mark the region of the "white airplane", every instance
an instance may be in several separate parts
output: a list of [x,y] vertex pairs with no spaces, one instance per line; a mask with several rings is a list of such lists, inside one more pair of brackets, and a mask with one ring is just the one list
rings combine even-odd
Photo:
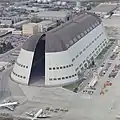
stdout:
[[16,105],[20,104],[17,102],[8,102],[0,104],[0,107],[3,107],[8,109],[12,111],[14,111],[14,110],[16,106]]
[[116,119],[120,119],[120,114],[117,114],[116,117]]
[[31,112],[31,113],[26,112],[27,115],[33,118],[30,119],[32,120],[38,120],[40,118],[48,118],[53,116],[46,114],[43,113],[43,109],[41,109],[35,114]]

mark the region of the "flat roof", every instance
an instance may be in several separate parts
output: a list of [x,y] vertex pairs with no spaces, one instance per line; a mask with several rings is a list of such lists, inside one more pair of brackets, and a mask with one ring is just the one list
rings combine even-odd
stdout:
[[112,17],[107,19],[103,19],[103,25],[107,27],[120,27],[120,16],[112,16]]
[[49,20],[46,20],[39,22],[38,25],[49,25],[55,23],[56,23],[56,22]]
[[55,17],[64,17],[68,16],[71,12],[67,11],[43,11],[36,13],[39,17],[49,17],[47,16],[52,17],[50,16]]
[[91,12],[104,12],[108,13],[116,9],[117,7],[117,5],[115,4],[99,4],[99,5],[92,9]]

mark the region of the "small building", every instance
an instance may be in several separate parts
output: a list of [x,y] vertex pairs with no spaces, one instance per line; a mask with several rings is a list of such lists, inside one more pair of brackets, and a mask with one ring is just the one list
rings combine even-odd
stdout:
[[111,18],[101,20],[103,21],[103,24],[105,28],[107,35],[110,39],[119,39],[120,37],[120,16],[113,16],[115,15],[111,16]]
[[48,29],[53,28],[55,27],[57,23],[53,21],[47,20],[45,20],[39,23],[38,24],[38,32],[46,32]]
[[30,22],[29,20],[25,20],[18,22],[12,25],[17,28],[19,27],[23,27],[21,26]]
[[21,35],[22,33],[22,31],[20,30],[16,30],[12,31],[12,34],[17,35]]
[[22,27],[22,31],[23,35],[32,35],[38,33],[38,25],[35,23],[27,23],[29,24],[24,24]]
[[35,15],[41,19],[46,20],[60,20],[64,22],[67,21],[72,18],[72,16],[71,12],[67,11],[40,11],[42,12],[34,13],[34,15]]
[[104,17],[106,15],[112,14],[110,13],[113,12],[116,8],[117,10],[118,5],[115,3],[102,3],[100,4],[94,8],[90,10],[91,12],[96,14],[100,16],[100,17]]
[[102,22],[100,18],[96,15],[89,13],[82,13],[78,16],[76,16],[71,20],[55,28],[44,33],[38,33],[34,35],[29,37],[29,38],[23,45],[20,52],[13,69],[11,73],[11,79],[15,81],[16,82],[27,85],[33,84],[37,86],[59,86],[69,84],[76,81],[81,80],[81,73],[83,73],[90,65],[94,63],[96,58],[101,52],[108,44],[108,40],[106,36]]

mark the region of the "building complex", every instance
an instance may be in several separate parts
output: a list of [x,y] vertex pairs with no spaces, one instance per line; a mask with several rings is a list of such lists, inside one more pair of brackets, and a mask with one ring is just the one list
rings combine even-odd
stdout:
[[20,53],[13,69],[11,73],[11,79],[19,83],[28,85],[34,83],[36,83],[40,85],[49,86],[57,86],[71,83],[76,81],[80,79],[80,73],[90,65],[103,49],[104,49],[108,42],[101,19],[96,15],[91,13],[84,13],[78,16],[77,16],[71,20],[51,30],[44,33],[38,33],[32,36],[26,41],[21,49]]

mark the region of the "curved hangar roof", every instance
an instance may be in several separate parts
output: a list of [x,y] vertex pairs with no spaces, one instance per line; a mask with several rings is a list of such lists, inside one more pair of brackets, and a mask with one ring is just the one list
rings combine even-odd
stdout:
[[[79,40],[81,40],[79,39],[85,36],[85,34],[86,34],[99,25],[101,22],[100,18],[94,14],[90,13],[84,13],[86,14],[81,14],[81,15],[76,17],[70,21],[49,31],[45,33],[44,32],[45,37],[44,39],[43,34],[39,33],[30,37],[24,44],[22,48],[28,51],[34,51],[36,47],[37,42],[40,40],[45,40],[45,51],[48,52],[58,52],[67,50],[67,49]],[[86,33],[84,33],[85,29],[88,32]]]

